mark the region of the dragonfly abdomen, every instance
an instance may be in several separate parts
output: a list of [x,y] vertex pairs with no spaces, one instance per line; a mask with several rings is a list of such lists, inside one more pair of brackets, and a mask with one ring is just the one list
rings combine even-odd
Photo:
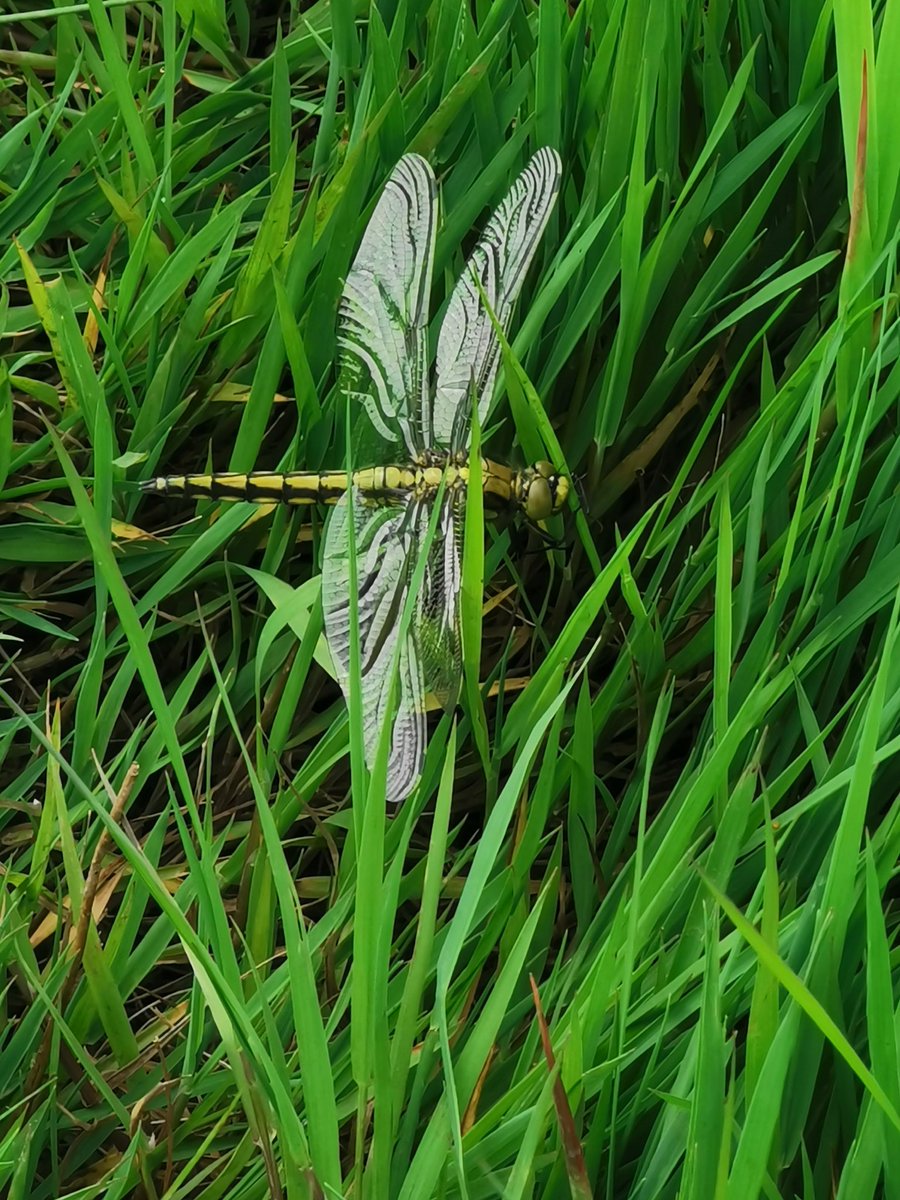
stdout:
[[164,494],[181,494],[189,497],[262,503],[283,503],[294,505],[336,503],[347,489],[347,472],[310,473],[306,472],[277,473],[260,471],[251,473],[223,472],[204,474],[174,475],[157,478],[140,483],[142,490]]
[[[178,494],[194,498],[265,503],[281,503],[295,506],[338,503],[348,489],[348,472],[275,472],[259,471],[249,473],[223,472],[158,477],[141,483],[141,490],[163,494]],[[421,470],[414,467],[384,466],[356,471],[351,475],[354,483],[368,498],[389,500],[419,491]]]

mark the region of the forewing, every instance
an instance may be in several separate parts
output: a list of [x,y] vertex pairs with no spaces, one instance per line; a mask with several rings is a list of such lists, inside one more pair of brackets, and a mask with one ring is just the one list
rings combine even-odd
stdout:
[[395,651],[398,655],[398,706],[393,728],[386,792],[389,803],[400,803],[410,793],[421,771],[427,736],[422,665],[417,655],[412,630],[397,649],[401,616],[408,596],[417,548],[429,521],[426,508],[414,501],[398,507],[367,506],[361,493],[355,488],[352,525],[346,495],[332,511],[325,534],[322,577],[322,593],[326,634],[340,685],[349,701],[350,692],[350,532],[355,534],[363,731],[367,764],[372,768],[383,724],[390,719],[389,691]]
[[501,347],[475,282],[477,278],[498,323],[505,329],[525,275],[556,200],[562,170],[558,152],[545,147],[535,154],[489,221],[452,294],[439,335],[436,362],[436,390],[432,414],[433,438],[437,446],[456,449],[453,432],[468,428],[468,417],[459,410],[471,403],[469,387],[473,384],[478,398],[479,420],[486,419],[499,364]]
[[423,442],[422,433],[428,384],[427,325],[436,222],[434,177],[428,162],[413,153],[400,159],[388,180],[376,206],[346,280],[339,309],[338,346],[342,385],[364,406],[367,416],[384,447],[385,457],[415,457]]
[[445,709],[452,709],[457,703],[462,675],[459,608],[461,577],[458,537],[459,518],[454,496],[445,492],[439,520],[429,552],[422,584],[416,603],[414,634],[425,690],[434,694]]

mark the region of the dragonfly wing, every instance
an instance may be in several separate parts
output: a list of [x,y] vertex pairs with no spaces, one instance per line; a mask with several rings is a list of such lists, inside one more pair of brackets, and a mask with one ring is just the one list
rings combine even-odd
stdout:
[[399,627],[409,591],[417,549],[429,521],[426,507],[413,501],[401,506],[367,506],[360,491],[354,488],[352,524],[346,495],[333,510],[325,533],[322,579],[322,592],[326,634],[340,685],[349,702],[351,683],[350,658],[350,537],[355,537],[363,731],[367,764],[372,768],[382,728],[393,717],[389,709],[391,673],[398,654],[398,707],[394,722],[387,778],[387,801],[399,804],[411,791],[421,771],[427,736],[422,669],[412,630],[398,648]]
[[415,610],[414,637],[422,671],[425,690],[434,694],[446,711],[454,708],[458,700],[462,675],[459,604],[460,600],[461,572],[458,537],[459,515],[455,498],[445,493],[440,516],[431,545]]
[[470,388],[473,384],[478,398],[480,421],[486,418],[499,365],[500,344],[475,282],[476,278],[499,324],[505,329],[524,278],[556,200],[561,172],[561,161],[555,149],[543,148],[533,156],[489,221],[453,291],[440,332],[436,358],[436,389],[432,414],[433,434],[436,445],[457,450],[453,437],[469,427],[470,415],[460,413],[461,407],[471,405]]
[[339,310],[338,347],[343,386],[361,403],[388,458],[414,458],[423,447],[423,422],[428,386],[427,322],[436,226],[435,181],[430,165],[418,155],[410,154],[400,159],[389,178],[375,208],[345,283]]

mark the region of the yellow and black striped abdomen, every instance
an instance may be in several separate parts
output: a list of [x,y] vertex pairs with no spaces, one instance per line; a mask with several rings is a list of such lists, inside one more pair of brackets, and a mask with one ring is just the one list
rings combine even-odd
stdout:
[[[295,505],[336,504],[346,491],[348,484],[348,472],[291,472],[283,473],[258,471],[248,473],[224,472],[159,477],[142,483],[141,490],[169,495],[179,494],[194,498]],[[418,472],[415,468],[400,466],[384,466],[353,472],[353,482],[367,495],[374,499],[395,497],[401,493],[415,490]]]
[[246,501],[260,503],[284,503],[292,505],[304,505],[336,503],[347,489],[347,472],[308,473],[304,472],[276,473],[260,471],[251,473],[221,472],[208,474],[170,475],[141,483],[142,490],[164,494],[179,494],[194,498],[206,497],[218,500]]

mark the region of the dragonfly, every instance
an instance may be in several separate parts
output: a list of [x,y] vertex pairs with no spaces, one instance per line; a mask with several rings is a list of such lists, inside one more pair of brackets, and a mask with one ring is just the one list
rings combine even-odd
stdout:
[[[338,377],[355,415],[354,459],[366,452],[372,465],[349,471],[220,473],[172,475],[144,481],[143,490],[225,500],[332,506],[324,532],[321,581],[325,633],[338,681],[348,702],[355,683],[351,659],[351,621],[356,618],[359,641],[359,681],[366,762],[372,770],[382,729],[393,718],[386,781],[386,801],[393,806],[408,798],[421,774],[427,742],[426,697],[430,692],[447,708],[456,707],[462,676],[460,621],[461,544],[474,410],[482,427],[489,413],[502,355],[496,325],[504,331],[557,198],[562,166],[556,150],[543,147],[531,158],[489,220],[451,294],[439,332],[432,371],[428,342],[429,308],[438,213],[435,176],[427,160],[415,153],[404,154],[392,171],[374,209],[345,282],[338,310]],[[536,524],[561,511],[569,496],[570,480],[546,460],[518,470],[482,457],[481,480],[486,513],[520,510]],[[416,565],[424,554],[425,562],[414,589]],[[356,603],[351,603],[351,580],[355,577]],[[411,616],[400,620],[409,602]]]

